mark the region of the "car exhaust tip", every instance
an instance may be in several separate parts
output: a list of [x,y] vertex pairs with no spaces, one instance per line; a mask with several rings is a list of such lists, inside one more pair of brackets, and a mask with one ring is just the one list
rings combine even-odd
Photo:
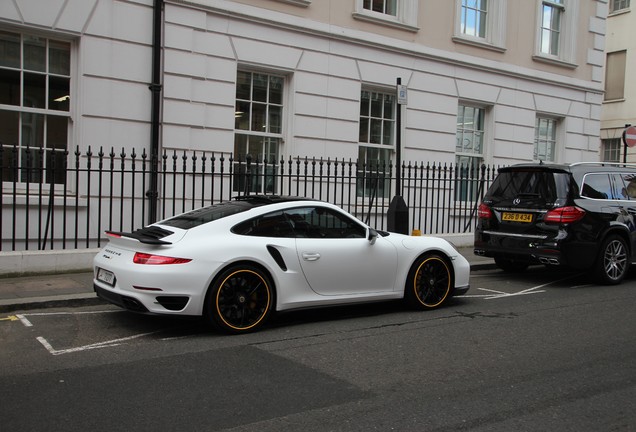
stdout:
[[541,263],[547,265],[560,265],[560,261],[556,258],[543,257],[539,257],[540,264]]

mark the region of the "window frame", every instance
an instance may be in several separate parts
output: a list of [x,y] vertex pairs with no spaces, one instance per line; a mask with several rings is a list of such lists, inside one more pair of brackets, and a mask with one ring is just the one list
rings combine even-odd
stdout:
[[[461,202],[474,201],[477,199],[477,183],[470,181],[470,173],[478,169],[483,164],[486,159],[486,150],[485,145],[486,141],[489,110],[487,106],[481,104],[463,101],[459,101],[457,111],[455,139],[455,164],[457,175],[455,186],[454,199]],[[470,129],[463,127],[460,128],[460,110],[462,119],[466,118],[466,109],[476,110],[478,118],[481,128],[474,128]],[[478,134],[480,143],[480,152],[470,151],[464,151],[464,146],[459,146],[458,141],[460,138],[460,129],[463,143],[466,131],[471,135],[471,147],[474,151],[475,143],[475,138]],[[472,117],[474,125],[475,113],[473,113]],[[464,120],[461,125],[467,124]],[[462,151],[457,151],[460,147]],[[467,165],[463,161],[468,161]]]
[[[289,108],[288,97],[289,78],[287,74],[277,71],[255,69],[239,67],[236,72],[235,107],[235,122],[233,132],[234,137],[233,150],[235,180],[233,184],[233,191],[240,191],[247,190],[247,186],[243,180],[247,168],[246,157],[250,156],[256,170],[253,174],[249,187],[250,192],[273,193],[276,188],[276,175],[277,163],[280,156],[285,139],[286,127],[286,112]],[[254,83],[256,75],[267,76],[266,101],[254,100]],[[254,104],[265,105],[264,125],[265,132],[254,130]],[[241,74],[250,74],[250,94],[249,99],[239,98],[239,78]],[[280,93],[280,103],[270,102],[272,78],[280,79],[282,89]],[[272,118],[271,111],[272,106],[280,109],[278,116],[280,122],[277,126],[278,132],[270,131]],[[241,111],[240,104],[249,104],[249,110],[247,120],[248,128],[239,128],[240,118],[246,111]],[[260,152],[256,155],[250,151],[250,146],[256,147],[260,146]],[[237,151],[238,147],[243,145],[247,148],[244,154]],[[245,143],[241,143],[244,137]]]
[[[535,53],[532,58],[536,61],[549,63],[573,69],[577,67],[575,55],[576,55],[576,36],[579,7],[578,0],[537,0],[537,22],[535,38]],[[545,6],[556,8],[560,10],[560,22],[558,48],[558,53],[554,54],[548,52],[544,52],[542,48],[543,38],[543,11]]]
[[396,16],[378,12],[364,8],[364,0],[355,0],[355,9],[352,15],[354,19],[370,22],[377,24],[396,28],[412,32],[419,32],[418,21],[419,0],[396,0],[397,8]]
[[[382,199],[389,198],[390,192],[390,179],[387,179],[396,149],[397,134],[401,132],[397,130],[397,110],[401,108],[397,100],[396,89],[385,89],[362,86],[360,93],[360,101],[358,145],[358,158],[356,186],[356,198],[367,198]],[[382,96],[382,113],[380,117],[373,115],[373,107],[371,102],[373,94]],[[372,126],[373,120],[381,122],[380,143],[372,143]],[[386,160],[378,158],[372,161],[376,164],[369,163],[368,153],[377,151],[379,155],[383,153],[388,155]],[[391,117],[385,117],[386,102],[384,97],[392,97],[392,112]],[[384,142],[385,134],[385,124],[388,120],[392,125],[389,144]],[[362,115],[364,92],[369,93],[369,99],[367,115]],[[364,119],[367,119],[367,141],[361,141]]]
[[503,0],[488,0],[487,3],[485,26],[485,36],[483,37],[467,34],[462,31],[464,12],[464,0],[455,0],[455,25],[453,39],[454,42],[472,45],[500,52],[506,52],[506,47],[507,9],[507,2]]
[[610,0],[609,11],[610,15],[614,14],[618,14],[626,12],[630,10],[631,4],[630,0]]
[[[14,184],[18,190],[36,189],[44,191],[52,187],[56,190],[62,190],[68,183],[69,169],[64,170],[64,159],[72,147],[72,115],[74,108],[74,78],[77,74],[76,69],[76,48],[74,40],[60,35],[7,29],[1,29],[4,34],[18,36],[18,65],[4,64],[0,65],[0,69],[7,72],[5,76],[18,74],[18,81],[12,84],[18,86],[17,100],[0,101],[0,111],[4,115],[17,117],[17,128],[14,142],[3,142],[4,160],[16,160],[18,171],[11,170],[17,177],[11,175],[10,166],[4,171],[13,177],[0,179],[3,188]],[[42,86],[28,91],[32,94],[36,89],[43,99],[34,106],[27,106],[26,101],[29,79],[36,79]],[[25,50],[30,46],[40,50],[42,65],[27,66]],[[53,64],[55,52],[64,52],[63,64]],[[61,88],[56,86],[55,81],[65,83]],[[55,70],[54,66],[61,67],[65,71]],[[30,44],[29,41],[38,41],[37,45]],[[52,103],[61,104],[56,108]]]
[[[554,163],[559,160],[559,147],[558,149],[559,136],[562,119],[557,117],[545,114],[537,114],[535,121],[533,149],[533,160],[536,162],[543,162]],[[541,130],[540,125],[541,121],[553,122],[553,130],[554,132],[552,137],[541,139],[539,132]],[[545,144],[551,143],[553,144],[552,153],[552,159],[539,159],[539,146],[540,142]],[[546,151],[547,153],[547,146]]]
[[[620,137],[618,138],[609,138],[601,140],[601,162],[621,162],[622,149],[624,146]],[[617,156],[614,158],[611,156]]]

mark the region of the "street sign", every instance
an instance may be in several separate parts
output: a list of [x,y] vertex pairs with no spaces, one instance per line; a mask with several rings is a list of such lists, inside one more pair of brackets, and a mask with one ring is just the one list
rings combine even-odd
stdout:
[[398,84],[397,86],[398,102],[399,105],[407,105],[407,86]]
[[630,126],[625,129],[623,136],[624,143],[629,147],[633,147],[636,146],[636,126]]

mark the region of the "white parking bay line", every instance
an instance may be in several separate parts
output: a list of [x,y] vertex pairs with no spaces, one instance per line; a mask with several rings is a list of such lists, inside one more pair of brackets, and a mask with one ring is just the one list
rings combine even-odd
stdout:
[[[110,340],[71,348],[58,350],[53,347],[44,337],[40,336],[35,338],[53,355],[58,355],[84,351],[88,350],[101,348],[114,347],[135,339],[161,332],[166,330],[160,330],[156,331]],[[122,312],[118,310],[103,310],[99,311],[89,311],[67,312],[48,312],[40,313],[16,314],[16,317],[27,327],[33,327],[33,325],[26,316],[50,316],[73,315],[97,314]]]
[[84,351],[93,349],[102,348],[112,347],[120,345],[124,342],[128,341],[160,332],[159,330],[154,332],[144,333],[122,338],[110,340],[82,346],[67,349],[59,350],[54,349],[50,343],[42,336],[35,338],[53,355],[58,355]]
[[540,289],[549,285],[557,283],[580,276],[580,274],[576,274],[542,284],[534,287],[530,288],[517,292],[511,293],[483,288],[477,288],[477,290],[482,291],[490,292],[492,294],[474,295],[465,295],[461,297],[481,298],[486,299],[486,300],[504,298],[516,296],[532,294],[543,293],[547,291]]
[[22,323],[25,327],[32,327],[33,325],[25,316],[20,314],[16,314],[16,316]]

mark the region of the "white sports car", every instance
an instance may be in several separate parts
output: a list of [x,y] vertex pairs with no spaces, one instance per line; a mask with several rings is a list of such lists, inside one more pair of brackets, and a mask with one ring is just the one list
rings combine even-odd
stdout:
[[222,330],[232,333],[244,333],[261,327],[273,311],[404,298],[412,306],[421,309],[437,308],[452,296],[464,294],[469,288],[469,263],[451,244],[441,238],[412,236],[376,231],[336,206],[325,202],[301,198],[251,195],[188,212],[156,223],[131,233],[107,232],[110,242],[94,257],[94,287],[98,296],[125,309],[145,313],[201,316]]

